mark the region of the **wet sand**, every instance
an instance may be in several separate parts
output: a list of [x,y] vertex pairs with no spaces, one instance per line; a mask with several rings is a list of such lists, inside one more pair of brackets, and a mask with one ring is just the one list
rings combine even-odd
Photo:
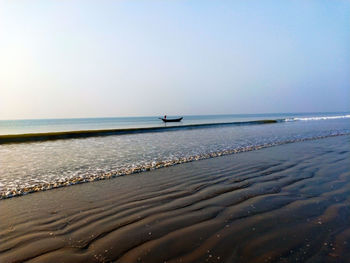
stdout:
[[331,138],[295,143],[189,163],[138,174],[46,191],[0,201],[0,262],[192,262],[350,262],[350,136],[339,136]]

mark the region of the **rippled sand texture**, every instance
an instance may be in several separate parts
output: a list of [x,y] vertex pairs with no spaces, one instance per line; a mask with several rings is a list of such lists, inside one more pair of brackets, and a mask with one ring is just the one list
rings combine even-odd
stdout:
[[0,201],[0,262],[175,262],[349,262],[350,254],[350,136],[341,136],[332,138],[296,143],[189,163],[134,175],[58,189]]

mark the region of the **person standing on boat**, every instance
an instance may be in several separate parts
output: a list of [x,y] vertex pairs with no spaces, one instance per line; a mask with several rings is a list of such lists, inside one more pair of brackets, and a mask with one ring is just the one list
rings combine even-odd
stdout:
[[164,119],[166,119],[167,115],[164,115]]

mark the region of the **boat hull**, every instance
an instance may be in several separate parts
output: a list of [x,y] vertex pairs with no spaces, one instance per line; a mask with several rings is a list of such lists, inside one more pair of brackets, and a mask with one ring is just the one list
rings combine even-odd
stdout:
[[169,119],[159,118],[164,122],[180,122],[183,118],[182,116],[181,118],[173,119]]

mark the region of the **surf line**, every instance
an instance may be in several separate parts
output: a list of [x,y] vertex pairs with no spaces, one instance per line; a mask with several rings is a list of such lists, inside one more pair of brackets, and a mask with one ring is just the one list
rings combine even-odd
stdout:
[[256,125],[263,124],[270,124],[282,122],[284,121],[281,119],[277,119],[275,120],[259,120],[240,122],[211,123],[199,124],[178,125],[174,126],[156,127],[129,128],[115,129],[88,130],[70,131],[39,133],[15,134],[4,135],[0,135],[0,144],[18,143],[53,140],[70,139],[83,138],[104,136],[148,133],[171,131],[186,129],[196,129],[226,126]]

